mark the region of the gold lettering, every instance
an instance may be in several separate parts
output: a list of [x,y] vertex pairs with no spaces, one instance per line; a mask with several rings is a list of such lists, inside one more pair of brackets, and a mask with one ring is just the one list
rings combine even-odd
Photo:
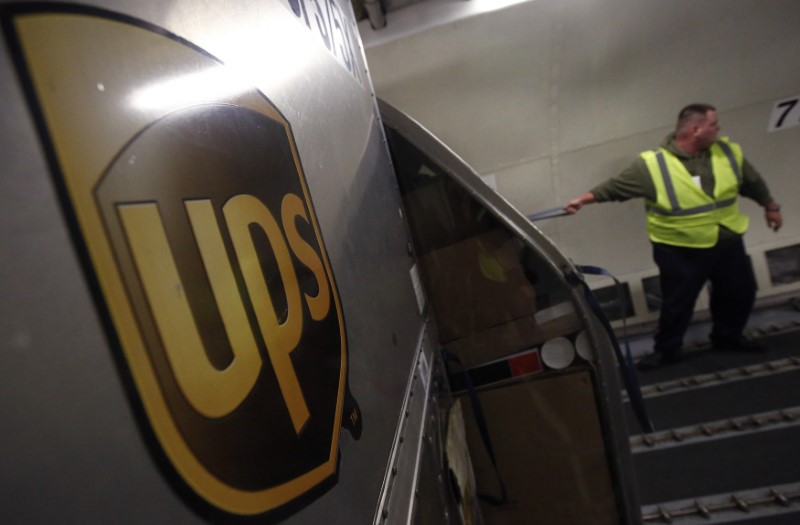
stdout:
[[[290,252],[279,226],[267,207],[255,197],[248,195],[239,195],[230,199],[222,208],[246,284],[252,300],[258,323],[266,344],[270,359],[295,430],[299,434],[309,419],[310,414],[289,354],[298,346],[301,337],[303,320],[300,291]],[[250,224],[256,224],[266,233],[278,264],[279,271],[286,295],[289,315],[284,323],[279,322],[257,254],[249,228]]]
[[297,196],[290,193],[284,197],[281,210],[282,220],[289,244],[293,252],[303,264],[312,271],[316,279],[319,291],[315,297],[304,293],[312,319],[318,321],[323,319],[327,316],[330,305],[330,294],[327,277],[322,262],[313,248],[298,233],[295,220],[298,216],[309,223],[302,200]]
[[218,418],[230,413],[243,402],[256,382],[262,363],[240,299],[211,206],[206,200],[187,205],[203,258],[234,356],[232,362],[223,370],[216,369],[208,360],[171,251],[156,203],[123,205],[118,208],[125,233],[170,364],[178,384],[190,404],[200,413],[211,418]]

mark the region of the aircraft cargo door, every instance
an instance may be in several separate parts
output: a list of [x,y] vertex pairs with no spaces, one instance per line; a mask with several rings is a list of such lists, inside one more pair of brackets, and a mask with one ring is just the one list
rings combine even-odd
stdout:
[[577,270],[539,230],[481,180],[473,170],[421,126],[388,103],[379,104],[430,313],[438,334],[438,345],[447,364],[450,387],[464,414],[467,440],[485,524],[556,523],[560,525],[638,523],[638,502],[632,484],[631,463],[613,347],[585,298]]

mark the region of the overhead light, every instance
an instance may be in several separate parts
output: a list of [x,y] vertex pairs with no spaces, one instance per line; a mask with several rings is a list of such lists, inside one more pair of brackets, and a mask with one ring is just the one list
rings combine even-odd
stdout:
[[378,0],[364,0],[364,6],[366,13],[371,25],[372,29],[376,30],[384,28],[386,25],[386,18],[384,14],[382,6]]

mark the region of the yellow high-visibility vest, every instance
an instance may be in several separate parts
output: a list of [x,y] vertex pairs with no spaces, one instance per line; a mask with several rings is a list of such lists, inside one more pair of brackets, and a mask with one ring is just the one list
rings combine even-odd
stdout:
[[741,184],[743,156],[739,145],[722,138],[710,148],[712,171],[715,181],[713,198],[707,195],[699,185],[693,181],[691,175],[677,156],[662,148],[640,154],[647,166],[656,190],[656,201],[646,199],[647,219],[647,230],[651,241],[670,245],[697,248],[709,248],[717,243],[720,224],[738,234],[744,234],[749,226],[749,218],[739,210],[739,188]]

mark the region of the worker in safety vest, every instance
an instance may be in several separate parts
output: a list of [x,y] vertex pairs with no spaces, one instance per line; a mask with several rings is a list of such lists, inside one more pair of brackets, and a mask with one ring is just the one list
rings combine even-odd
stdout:
[[563,210],[574,214],[586,204],[643,197],[646,205],[648,234],[653,246],[653,255],[660,272],[662,306],[653,354],[639,362],[640,369],[680,360],[684,335],[689,325],[696,300],[706,281],[712,282],[710,305],[712,319],[711,341],[714,348],[741,351],[763,351],[763,347],[746,340],[743,333],[755,299],[755,280],[742,239],[750,220],[739,209],[739,194],[752,199],[765,208],[767,226],[776,231],[782,226],[780,207],[773,199],[765,182],[757,171],[743,156],[739,145],[717,135],[720,129],[715,108],[707,104],[691,104],[680,111],[675,132],[668,135],[658,149],[644,152],[622,173],[567,203]]

